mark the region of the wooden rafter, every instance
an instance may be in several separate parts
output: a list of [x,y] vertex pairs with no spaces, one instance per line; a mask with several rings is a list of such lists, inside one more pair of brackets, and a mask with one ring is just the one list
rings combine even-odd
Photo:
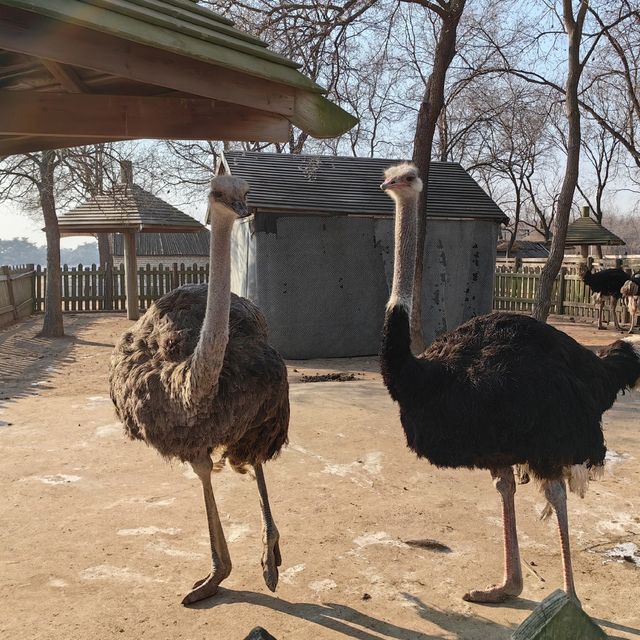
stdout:
[[87,94],[65,94],[45,92],[0,91],[0,135],[13,136],[45,136],[71,140],[79,138],[110,138],[129,139],[142,138],[286,141],[289,135],[289,122],[278,115],[205,99],[176,97],[151,97]]
[[59,84],[70,93],[87,93],[88,89],[74,69],[68,66],[43,58],[40,62],[50,73]]
[[264,111],[286,115],[294,114],[295,89],[259,78],[241,77],[236,72],[193,59],[180,57],[165,51],[131,42],[124,42],[106,34],[73,25],[65,25],[65,29],[60,29],[60,24],[53,20],[34,14],[3,8],[0,23],[0,48],[69,65],[82,67],[122,77],[126,69],[126,78],[140,82],[213,99],[219,99]]

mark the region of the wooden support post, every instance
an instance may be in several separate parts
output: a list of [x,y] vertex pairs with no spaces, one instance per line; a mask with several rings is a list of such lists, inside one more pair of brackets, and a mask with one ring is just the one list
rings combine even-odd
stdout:
[[123,234],[124,238],[125,277],[126,281],[126,299],[127,317],[131,320],[138,320],[139,314],[137,276],[136,241],[135,231],[128,231]]
[[2,272],[6,277],[9,300],[10,304],[12,308],[12,312],[14,321],[18,319],[18,314],[15,302],[11,273],[10,267],[6,266],[2,266]]

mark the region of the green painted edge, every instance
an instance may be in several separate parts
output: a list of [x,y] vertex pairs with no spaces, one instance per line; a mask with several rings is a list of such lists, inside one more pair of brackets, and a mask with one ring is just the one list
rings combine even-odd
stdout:
[[169,2],[169,0],[128,0],[133,4],[156,11],[205,28],[212,28],[220,32],[263,48],[267,47],[266,43],[259,38],[235,28],[234,24],[229,20],[223,18],[213,12],[208,12],[209,16],[192,10],[201,7],[190,1],[191,8]]
[[230,48],[224,44],[213,44],[192,36],[144,22],[104,9],[94,7],[97,16],[93,20],[82,16],[87,5],[79,0],[56,0],[55,4],[46,0],[0,0],[0,4],[28,11],[64,22],[74,24],[148,46],[154,47],[261,78],[312,92],[323,93],[323,88],[296,70],[284,65],[266,60],[256,52],[255,55]]
[[192,21],[189,16],[182,17],[165,13],[168,8],[161,6],[153,6],[153,0],[77,0],[84,4],[111,12],[115,14],[132,18],[146,24],[163,28],[199,39],[214,44],[219,44],[223,46],[289,67],[296,68],[300,65],[279,54],[272,52],[260,40],[256,43],[244,36],[248,35],[236,29],[211,21],[206,25],[202,19],[195,18],[197,22]]
[[298,92],[295,101],[294,112],[290,119],[292,123],[304,131],[317,138],[331,138],[341,135],[349,130],[358,123],[358,119],[322,95],[316,93]]

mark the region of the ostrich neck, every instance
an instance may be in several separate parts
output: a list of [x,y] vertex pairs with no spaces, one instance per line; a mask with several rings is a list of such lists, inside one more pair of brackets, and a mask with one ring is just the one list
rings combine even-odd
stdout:
[[223,215],[217,216],[212,211],[211,228],[209,281],[205,315],[198,342],[194,350],[191,365],[190,394],[192,402],[205,397],[210,397],[211,391],[216,387],[222,367],[229,336],[230,288],[230,250],[233,221]]
[[396,198],[394,260],[394,269],[391,293],[387,308],[391,309],[395,306],[401,306],[411,315],[412,298],[416,256],[416,248],[417,198],[413,197],[408,199]]

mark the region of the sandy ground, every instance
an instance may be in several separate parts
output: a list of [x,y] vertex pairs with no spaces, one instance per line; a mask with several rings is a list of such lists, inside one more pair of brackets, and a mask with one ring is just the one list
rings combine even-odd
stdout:
[[[68,338],[56,341],[34,338],[41,319],[35,318],[0,333],[0,637],[14,639],[137,638],[241,640],[255,624],[264,626],[279,639],[429,640],[437,638],[506,639],[539,601],[562,584],[555,524],[537,519],[542,500],[532,484],[520,487],[516,498],[526,583],[522,597],[499,607],[467,604],[460,597],[469,587],[483,587],[501,578],[502,560],[499,501],[486,472],[442,471],[414,458],[406,449],[396,410],[382,386],[374,358],[290,363],[292,416],[289,448],[266,469],[274,513],[281,533],[283,565],[277,594],[269,593],[262,581],[260,565],[260,519],[255,482],[226,471],[213,479],[235,569],[218,596],[191,609],[180,606],[181,596],[208,571],[207,536],[199,482],[187,467],[165,464],[150,448],[124,440],[108,397],[107,370],[110,349],[128,322],[120,315],[65,315]],[[576,582],[585,609],[614,638],[640,638],[640,559],[632,557],[634,544],[640,545],[640,395],[627,393],[604,418],[611,459],[604,480],[594,484],[584,501],[571,495],[570,510]],[[596,332],[590,325],[561,326],[589,346],[601,345],[618,337],[612,331]],[[353,372],[356,380],[346,382],[302,382],[302,375],[321,375],[333,372]],[[407,545],[408,540],[434,539],[450,550],[436,551]],[[605,552],[625,542],[626,561],[606,557]]]

